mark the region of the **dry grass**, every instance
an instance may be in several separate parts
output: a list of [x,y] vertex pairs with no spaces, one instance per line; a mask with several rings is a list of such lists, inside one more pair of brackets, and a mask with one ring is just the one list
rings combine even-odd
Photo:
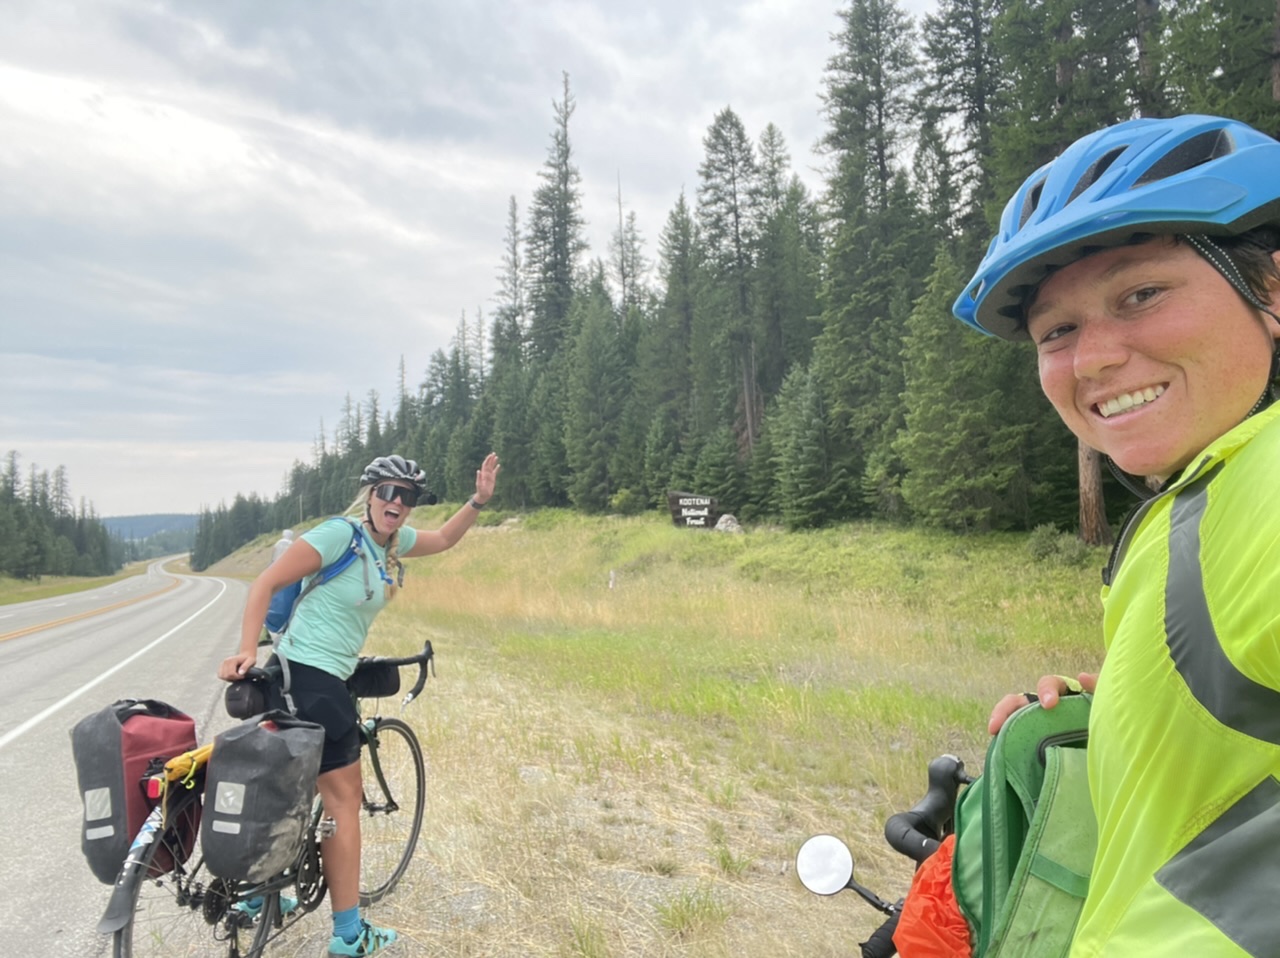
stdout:
[[437,651],[438,677],[404,716],[418,730],[429,758],[429,800],[422,845],[405,884],[374,914],[406,934],[398,954],[466,956],[830,956],[852,954],[879,917],[851,895],[822,900],[803,891],[793,876],[793,855],[805,837],[821,830],[839,834],[853,846],[861,878],[890,899],[905,891],[911,871],[880,837],[883,818],[920,796],[927,759],[948,750],[981,765],[986,712],[1000,693],[1029,685],[1040,673],[1093,666],[1097,568],[1032,567],[1018,538],[962,540],[864,526],[801,537],[760,530],[741,537],[674,529],[658,518],[588,520],[554,514],[474,531],[455,551],[411,563],[405,590],[374,627],[370,651],[406,653],[430,637]]
[[40,600],[105,586],[129,577],[146,573],[147,562],[136,562],[126,565],[119,573],[110,576],[92,577],[68,576],[44,576],[34,579],[16,579],[0,575],[0,605]]

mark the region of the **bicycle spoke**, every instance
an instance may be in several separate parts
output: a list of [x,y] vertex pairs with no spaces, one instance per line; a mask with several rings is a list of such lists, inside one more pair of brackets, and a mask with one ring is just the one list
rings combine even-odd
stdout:
[[[117,958],[189,958],[230,951],[236,946],[247,956],[256,930],[252,918],[230,915],[228,911],[234,885],[212,877],[203,867],[197,852],[186,860],[194,840],[179,836],[195,836],[198,830],[199,803],[186,803],[171,815],[170,825],[149,848],[143,863],[147,876],[139,882],[132,921],[113,936],[113,955]],[[169,866],[175,860],[184,863],[175,868]]]

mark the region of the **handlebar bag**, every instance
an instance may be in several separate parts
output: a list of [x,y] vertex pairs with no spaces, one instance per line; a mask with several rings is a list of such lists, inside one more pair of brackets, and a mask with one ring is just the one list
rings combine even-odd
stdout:
[[[81,839],[82,850],[94,876],[103,883],[113,884],[133,840],[155,804],[146,797],[145,782],[149,768],[197,747],[195,723],[190,716],[159,700],[124,699],[80,720],[71,731],[73,757],[84,810]],[[152,864],[153,878],[172,869],[174,862],[168,847],[159,850]],[[187,856],[195,840],[193,823],[192,833],[172,849]]]
[[349,690],[359,698],[376,698],[396,695],[400,688],[400,667],[376,662],[361,662],[346,683]]
[[245,720],[272,710],[287,710],[282,681],[282,671],[274,655],[264,667],[267,674],[265,678],[241,679],[228,682],[224,695],[224,707],[230,717]]
[[200,831],[205,863],[213,875],[232,880],[262,881],[277,874],[295,862],[308,826],[325,737],[323,727],[278,710],[259,715],[221,733],[215,739],[206,775],[204,814]]

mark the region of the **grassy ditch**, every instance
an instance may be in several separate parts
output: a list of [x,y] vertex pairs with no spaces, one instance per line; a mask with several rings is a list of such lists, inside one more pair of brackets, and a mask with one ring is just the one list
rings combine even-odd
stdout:
[[892,900],[905,891],[911,872],[880,837],[884,818],[920,797],[928,759],[949,751],[981,766],[989,707],[1005,692],[1029,687],[1044,672],[1094,668],[1098,662],[1098,569],[1105,557],[1037,536],[956,537],[876,525],[857,525],[803,534],[755,529],[741,536],[679,529],[660,517],[592,519],[554,511],[477,529],[450,553],[411,562],[405,590],[377,621],[369,650],[403,653],[431,638],[439,670],[424,699],[407,710],[430,755],[430,797],[423,845],[404,890],[374,912],[406,933],[411,954],[510,956],[848,955],[876,924],[877,915],[851,895],[821,900],[803,891],[791,872],[795,850],[810,833],[828,830],[850,841],[863,880]]
[[0,575],[0,606],[17,603],[51,598],[101,587],[146,572],[147,562],[130,563],[120,572],[112,576],[89,577],[65,576],[44,576],[34,579],[16,579]]

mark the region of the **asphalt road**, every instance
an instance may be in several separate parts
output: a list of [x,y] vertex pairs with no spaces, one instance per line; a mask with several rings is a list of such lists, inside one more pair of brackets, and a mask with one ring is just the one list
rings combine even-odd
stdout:
[[0,607],[0,830],[0,935],[21,953],[49,958],[88,958],[110,954],[110,941],[94,931],[110,891],[89,872],[80,850],[81,807],[71,750],[69,731],[78,720],[122,698],[158,698],[193,716],[202,743],[232,723],[222,708],[223,683],[216,678],[217,663],[236,648],[247,584],[236,580],[168,574],[157,562],[146,573],[97,590],[52,599]]

